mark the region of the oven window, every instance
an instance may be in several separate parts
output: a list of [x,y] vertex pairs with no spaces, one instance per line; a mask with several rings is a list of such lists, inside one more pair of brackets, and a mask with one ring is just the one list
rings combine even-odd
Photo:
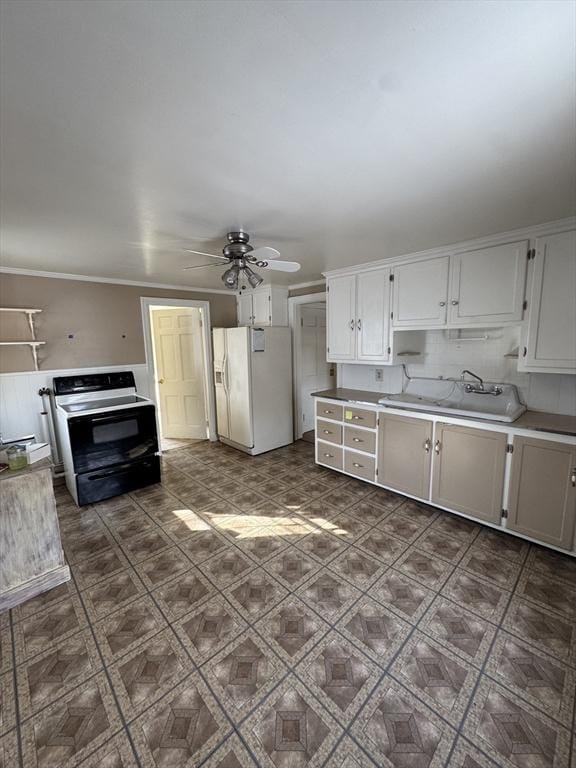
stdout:
[[109,423],[100,425],[93,426],[93,440],[94,444],[99,444],[113,441],[120,440],[138,435],[139,431],[138,419],[131,419],[122,421]]

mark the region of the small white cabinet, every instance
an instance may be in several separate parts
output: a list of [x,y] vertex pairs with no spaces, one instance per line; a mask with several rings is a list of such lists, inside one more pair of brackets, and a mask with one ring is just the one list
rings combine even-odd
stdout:
[[237,314],[239,326],[288,326],[288,289],[277,286],[267,285],[253,290],[248,290],[240,292],[237,297]]
[[528,296],[527,321],[519,368],[528,371],[543,371],[565,373],[576,373],[576,229],[542,237],[537,239],[534,258],[531,265],[531,283]]
[[387,362],[389,358],[389,316],[390,268],[384,268],[351,275],[347,275],[328,280],[327,347],[327,359],[331,362],[353,361],[358,362]]
[[529,244],[527,240],[515,242],[454,254],[451,257],[448,325],[460,327],[470,324],[502,324],[520,322],[522,318],[527,257]]
[[406,263],[393,268],[393,311],[392,324],[394,328],[423,327],[428,328],[446,325],[449,256],[440,257]]

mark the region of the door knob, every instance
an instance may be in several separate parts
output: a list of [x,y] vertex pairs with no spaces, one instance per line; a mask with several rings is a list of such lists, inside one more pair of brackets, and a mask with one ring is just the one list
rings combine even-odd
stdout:
[[158,384],[164,384],[164,379],[162,378],[158,380]]

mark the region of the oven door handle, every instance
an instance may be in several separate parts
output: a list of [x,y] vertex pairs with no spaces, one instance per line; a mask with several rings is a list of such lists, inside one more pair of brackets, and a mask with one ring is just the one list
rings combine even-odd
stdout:
[[[91,422],[115,422],[119,421],[118,415],[122,413],[121,409],[120,411],[115,411],[114,415],[109,415],[97,417],[86,417]],[[132,419],[136,418],[136,414],[131,411],[131,415],[126,417]]]

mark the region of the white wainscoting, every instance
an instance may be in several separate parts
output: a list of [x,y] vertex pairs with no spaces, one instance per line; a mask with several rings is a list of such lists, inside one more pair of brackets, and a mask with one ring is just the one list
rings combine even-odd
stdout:
[[101,367],[0,374],[0,434],[5,441],[17,439],[28,434],[34,434],[38,440],[48,441],[44,420],[41,415],[42,401],[38,394],[39,389],[46,387],[52,388],[52,379],[57,376],[65,376],[128,370],[133,371],[138,392],[144,396],[150,396],[148,370],[145,364]]

